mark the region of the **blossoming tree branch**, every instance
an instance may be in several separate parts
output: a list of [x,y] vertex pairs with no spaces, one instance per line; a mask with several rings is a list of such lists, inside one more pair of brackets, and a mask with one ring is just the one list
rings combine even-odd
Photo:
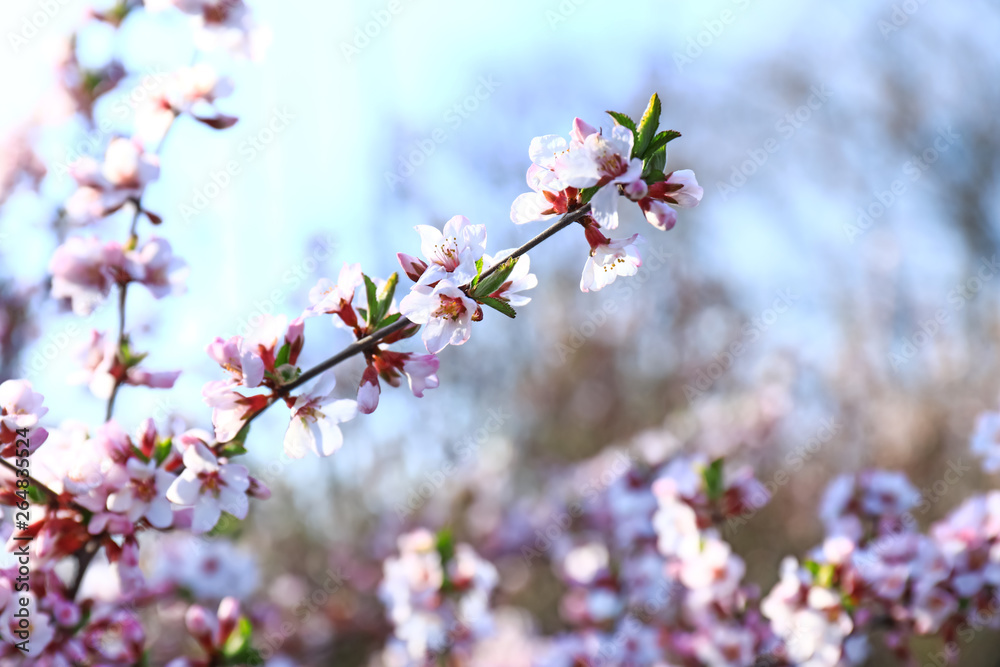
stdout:
[[[59,224],[70,231],[49,260],[50,295],[75,317],[87,317],[108,302],[118,317],[114,330],[91,332],[71,380],[105,401],[101,423],[46,424],[46,402],[27,378],[0,382],[0,532],[18,563],[0,572],[0,663],[50,666],[162,664],[185,666],[300,664],[269,641],[284,625],[248,602],[251,565],[222,536],[207,540],[229,517],[246,518],[252,499],[267,500],[271,491],[236,460],[249,450],[274,446],[250,435],[254,419],[279,402],[289,411],[282,448],[289,457],[329,456],[345,445],[341,424],[376,411],[383,386],[407,385],[416,398],[439,386],[440,353],[469,340],[475,323],[492,316],[515,317],[538,285],[527,254],[570,228],[582,232],[580,290],[589,293],[636,274],[641,264],[641,235],[619,232],[619,206],[632,201],[657,232],[674,228],[678,209],[699,205],[703,192],[691,170],[667,170],[667,149],[680,133],[661,129],[662,103],[655,93],[638,119],[613,111],[599,127],[574,118],[567,136],[539,135],[528,146],[527,187],[509,208],[512,224],[539,226],[538,234],[519,248],[487,252],[487,226],[457,215],[440,225],[422,225],[396,256],[402,271],[383,278],[364,274],[359,264],[344,264],[336,279],[320,279],[295,317],[266,315],[248,335],[208,340],[206,353],[222,372],[202,389],[212,428],[179,428],[146,418],[130,433],[115,418],[116,398],[131,387],[172,389],[181,371],[160,369],[129,314],[129,296],[143,289],[159,300],[183,292],[188,270],[167,239],[173,220],[150,208],[145,192],[164,169],[183,169],[159,158],[178,123],[198,123],[222,132],[239,122],[224,110],[233,85],[205,63],[172,71],[137,112],[130,130],[108,138],[100,154],[83,156],[65,169],[76,188],[58,208]],[[508,517],[494,554],[550,564],[565,587],[559,610],[566,626],[556,635],[542,635],[494,609],[500,571],[471,544],[456,543],[449,531],[411,530],[398,537],[397,553],[383,560],[377,591],[390,630],[372,665],[493,665],[498,654],[510,665],[796,665],[834,667],[865,662],[873,635],[904,665],[914,661],[913,637],[939,635],[950,659],[983,628],[1000,628],[1000,493],[976,496],[923,533],[913,516],[928,501],[899,473],[870,470],[837,478],[827,490],[820,513],[826,537],[802,559],[785,558],[779,583],[766,595],[744,580],[747,565],[722,536],[745,526],[773,494],[748,466],[690,451],[656,459],[631,448],[584,462],[564,476],[595,476],[584,498],[552,494],[561,511],[553,529],[524,530],[524,520]],[[227,50],[235,56],[257,57],[267,37],[240,0],[124,0],[87,18],[116,32],[135,12],[188,14],[199,50]],[[70,48],[62,69],[62,91],[80,121],[96,134],[95,106],[102,97],[136,79],[119,63],[88,71]],[[330,325],[350,332],[355,342],[312,368],[299,366],[310,321],[309,339],[323,341]],[[988,471],[1000,470],[1000,415],[988,414],[977,423],[972,445]],[[187,647],[161,646],[160,616],[180,606]],[[360,384],[337,393],[333,368],[355,355],[365,359]],[[87,587],[87,575],[101,561],[110,565],[114,586]],[[37,160],[17,154],[17,174],[39,187]],[[655,432],[640,437],[674,441],[674,436]]]

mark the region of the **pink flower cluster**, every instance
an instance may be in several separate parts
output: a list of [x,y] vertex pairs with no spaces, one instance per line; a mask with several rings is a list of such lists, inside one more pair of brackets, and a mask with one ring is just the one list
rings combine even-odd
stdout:
[[497,583],[498,575],[493,565],[481,559],[468,544],[452,545],[447,534],[437,536],[423,528],[401,536],[398,541],[399,555],[385,560],[383,576],[378,592],[395,632],[384,652],[384,661],[390,665],[424,664],[435,656],[455,656],[458,660],[467,659],[475,643],[492,632],[493,624],[489,606],[490,596]]
[[512,205],[511,218],[514,223],[523,224],[552,218],[570,212],[589,200],[590,214],[583,222],[591,251],[581,279],[581,291],[598,291],[619,277],[635,275],[641,265],[641,257],[635,244],[641,239],[637,234],[628,238],[612,240],[599,230],[613,231],[619,227],[618,207],[620,196],[636,202],[651,225],[662,230],[672,229],[676,223],[676,212],[670,207],[694,207],[699,203],[704,193],[691,170],[662,173],[666,162],[666,144],[680,134],[670,131],[657,133],[660,113],[660,100],[654,95],[640,125],[622,114],[612,113],[616,125],[606,134],[578,118],[573,121],[569,142],[557,135],[544,135],[533,139],[528,151],[532,163],[527,172],[527,183],[532,191],[519,196]]
[[[145,650],[146,638],[144,630],[138,618],[121,605],[102,603],[84,606],[74,601],[50,563],[31,571],[31,591],[24,591],[18,584],[18,571],[16,567],[0,571],[0,654],[0,660],[5,664],[31,664],[40,667],[60,667],[79,664],[98,664],[123,667],[137,664]],[[26,643],[30,662],[14,662],[24,655],[15,645],[23,643],[29,635],[31,640]],[[17,613],[27,609],[28,628],[24,628]]]
[[121,288],[131,283],[143,284],[157,298],[182,293],[187,272],[185,261],[173,255],[171,244],[165,239],[153,237],[140,248],[133,249],[114,241],[103,242],[94,237],[71,237],[55,251],[49,265],[52,276],[52,296],[58,299],[69,299],[74,315],[87,316],[106,299],[115,284]]

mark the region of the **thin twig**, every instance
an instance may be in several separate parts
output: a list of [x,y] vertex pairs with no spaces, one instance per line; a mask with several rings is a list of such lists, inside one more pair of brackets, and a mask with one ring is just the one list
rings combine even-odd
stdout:
[[[118,343],[115,355],[119,354],[125,341],[125,313],[127,293],[127,283],[119,283],[119,318]],[[124,375],[120,378],[116,377],[107,405],[105,418],[105,422],[110,421],[112,417],[116,398],[120,387],[124,379]]]

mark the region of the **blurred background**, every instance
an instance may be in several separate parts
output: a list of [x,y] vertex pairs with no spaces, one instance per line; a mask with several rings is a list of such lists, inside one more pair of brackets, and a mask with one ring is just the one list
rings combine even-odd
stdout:
[[[319,277],[335,278],[343,262],[361,262],[366,274],[384,277],[396,269],[395,252],[419,253],[415,224],[441,225],[456,213],[489,227],[489,251],[518,246],[542,229],[509,223],[509,205],[525,188],[528,143],[536,135],[568,132],[574,115],[609,128],[608,108],[639,116],[653,91],[663,99],[662,126],[684,134],[670,145],[668,169],[694,169],[706,195],[668,234],[647,226],[636,207],[625,207],[621,230],[646,236],[644,271],[599,293],[581,294],[577,285],[588,247],[579,233],[564,233],[530,253],[540,284],[514,322],[489,312],[466,345],[443,352],[439,388],[417,401],[405,390],[384,389],[378,412],[346,425],[344,448],[326,460],[281,458],[286,413],[275,409],[254,424],[247,465],[275,491],[238,527],[240,545],[257,556],[255,595],[294,600],[341,566],[347,582],[291,641],[316,664],[364,665],[389,631],[372,591],[397,535],[416,526],[448,527],[499,565],[501,601],[532,611],[543,633],[559,631],[559,583],[543,562],[527,568],[503,531],[515,524],[528,535],[550,517],[550,500],[564,493],[568,467],[630,442],[654,459],[684,449],[748,461],[764,481],[791,470],[774,501],[731,537],[753,580],[769,590],[785,554],[802,554],[823,536],[815,514],[825,482],[840,472],[875,466],[904,470],[918,488],[931,488],[951,462],[972,463],[967,444],[976,414],[997,404],[999,191],[1000,9],[995,2],[923,0],[792,4],[761,0],[635,5],[566,0],[510,1],[499,5],[421,0],[376,1],[248,3],[271,39],[257,61],[207,56],[236,86],[219,108],[241,118],[233,129],[219,133],[183,117],[161,152],[162,173],[143,202],[165,219],[159,231],[191,266],[186,296],[161,301],[130,294],[129,324],[152,369],[185,371],[171,392],[131,389],[119,398],[118,419],[131,431],[147,416],[209,426],[200,386],[221,376],[203,350],[214,337],[244,333],[262,311],[297,316]],[[111,134],[128,131],[129,110],[148,77],[191,62],[194,46],[181,13],[130,14],[117,34],[96,21],[81,32],[74,51],[84,72],[119,60],[135,84],[94,105],[94,116],[113,122],[107,133],[67,114],[59,84],[67,35],[84,21],[88,6],[67,1],[23,44],[10,39],[44,3],[13,0],[0,9],[6,101],[0,109],[0,379],[27,376],[46,397],[50,424],[73,418],[99,424],[103,402],[65,381],[91,328],[113,328],[114,308],[104,308],[82,323],[46,295],[48,258],[68,233],[57,212],[75,184],[63,167],[80,155],[100,156]],[[973,491],[996,486],[973,466],[956,487],[935,493],[922,527],[947,513]],[[350,342],[324,318],[308,321],[303,368]],[[1000,639],[985,632],[963,653],[962,665],[992,665]],[[103,238],[122,238],[128,225],[127,212],[89,229]],[[363,367],[356,361],[337,373],[344,396],[353,395]],[[223,185],[219,176],[233,160],[240,172]]]

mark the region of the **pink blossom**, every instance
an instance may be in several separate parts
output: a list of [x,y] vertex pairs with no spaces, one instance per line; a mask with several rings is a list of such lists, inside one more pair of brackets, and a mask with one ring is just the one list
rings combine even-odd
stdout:
[[368,365],[363,373],[357,396],[357,403],[358,411],[362,414],[370,414],[374,412],[378,405],[380,392],[379,375],[374,365]]
[[425,390],[438,387],[439,381],[436,374],[440,363],[438,358],[434,354],[422,355],[408,354],[402,366],[402,372],[407,376],[410,389],[415,397],[422,398]]
[[703,189],[698,183],[692,170],[681,170],[670,173],[665,180],[650,185],[646,195],[638,198],[638,203],[648,222],[659,229],[667,231],[673,228],[677,219],[676,213],[669,205],[685,208],[695,207],[699,204],[703,196]]
[[584,188],[598,186],[599,190],[591,197],[591,214],[602,228],[612,230],[618,227],[618,185],[626,186],[641,177],[643,168],[642,159],[631,157],[634,138],[632,130],[616,124],[608,135],[595,132],[587,135],[578,149],[565,152],[555,159],[553,170],[560,181],[574,188]]
[[87,344],[82,350],[82,369],[70,375],[68,381],[72,384],[87,384],[90,390],[96,397],[107,401],[117,383],[155,388],[171,388],[182,371],[151,372],[134,365],[126,368],[118,353],[118,340],[94,329]]
[[[45,429],[38,428],[38,421],[48,413],[48,408],[43,405],[44,398],[40,393],[34,392],[31,382],[27,380],[7,380],[0,384],[0,444],[9,445],[16,442],[18,430],[25,429],[32,432],[29,442],[32,453],[48,437]],[[4,456],[11,455],[4,452]]]
[[311,306],[303,312],[303,317],[307,318],[322,314],[331,314],[338,315],[341,321],[350,326],[357,324],[352,305],[357,288],[364,284],[360,263],[350,264],[345,263],[340,272],[336,283],[322,277],[310,291],[309,296]]
[[448,345],[460,345],[467,341],[471,333],[472,318],[478,308],[477,304],[449,280],[441,280],[433,288],[423,285],[415,285],[400,303],[400,312],[414,323],[425,325],[421,336],[429,353],[436,354]]
[[70,171],[80,187],[66,203],[66,210],[70,218],[79,224],[86,224],[118,210],[129,200],[139,202],[147,185],[159,176],[159,166],[157,156],[146,154],[139,142],[123,138],[115,138],[110,141],[106,150],[103,163],[99,164],[91,158],[83,158],[72,165]]
[[628,238],[615,240],[605,238],[596,245],[592,246],[592,251],[585,264],[581,278],[580,287],[583,292],[597,291],[611,284],[620,276],[634,276],[643,262],[636,245],[641,239],[637,233]]
[[[170,504],[166,497],[167,490],[172,486],[176,476],[157,467],[154,459],[144,463],[134,457],[126,462],[124,470],[127,471],[127,478],[121,481],[121,486],[107,497],[107,507],[109,511],[126,515],[133,523],[145,518],[153,527],[161,529],[169,527],[172,522],[173,516]],[[117,486],[116,480],[111,481]]]
[[52,296],[56,298],[70,298],[74,314],[82,316],[89,315],[108,295],[114,283],[124,283],[139,277],[141,271],[132,261],[127,260],[122,246],[114,241],[102,242],[95,238],[71,237],[62,245],[57,248],[50,262],[49,269],[52,274]]
[[249,388],[253,388],[260,385],[264,377],[264,363],[257,351],[247,344],[241,336],[234,336],[226,340],[218,337],[206,347],[206,351],[212,359],[231,375],[231,384]]
[[184,283],[188,273],[187,264],[181,259],[173,255],[171,245],[166,239],[158,238],[154,236],[139,249],[127,252],[127,258],[133,262],[137,270],[134,280],[145,285],[156,298],[183,293],[186,288]]
[[334,400],[332,395],[335,383],[334,375],[329,372],[311,392],[297,397],[291,407],[291,418],[284,440],[284,452],[292,458],[302,458],[308,450],[320,456],[329,456],[343,444],[343,435],[338,425],[354,418],[358,411],[357,401],[346,399]]
[[432,285],[440,280],[446,279],[460,285],[471,281],[477,273],[476,262],[484,255],[486,242],[486,225],[472,225],[465,216],[457,215],[447,221],[442,230],[426,225],[419,225],[415,228],[421,236],[421,250],[429,265],[422,274],[418,284],[423,285]]
[[185,470],[171,485],[166,494],[167,499],[179,506],[194,506],[192,530],[197,533],[208,532],[217,524],[223,510],[240,519],[245,518],[248,508],[247,490],[249,486],[248,473],[245,466],[233,464],[220,464],[216,457],[204,444],[197,442],[187,448],[183,457]]

